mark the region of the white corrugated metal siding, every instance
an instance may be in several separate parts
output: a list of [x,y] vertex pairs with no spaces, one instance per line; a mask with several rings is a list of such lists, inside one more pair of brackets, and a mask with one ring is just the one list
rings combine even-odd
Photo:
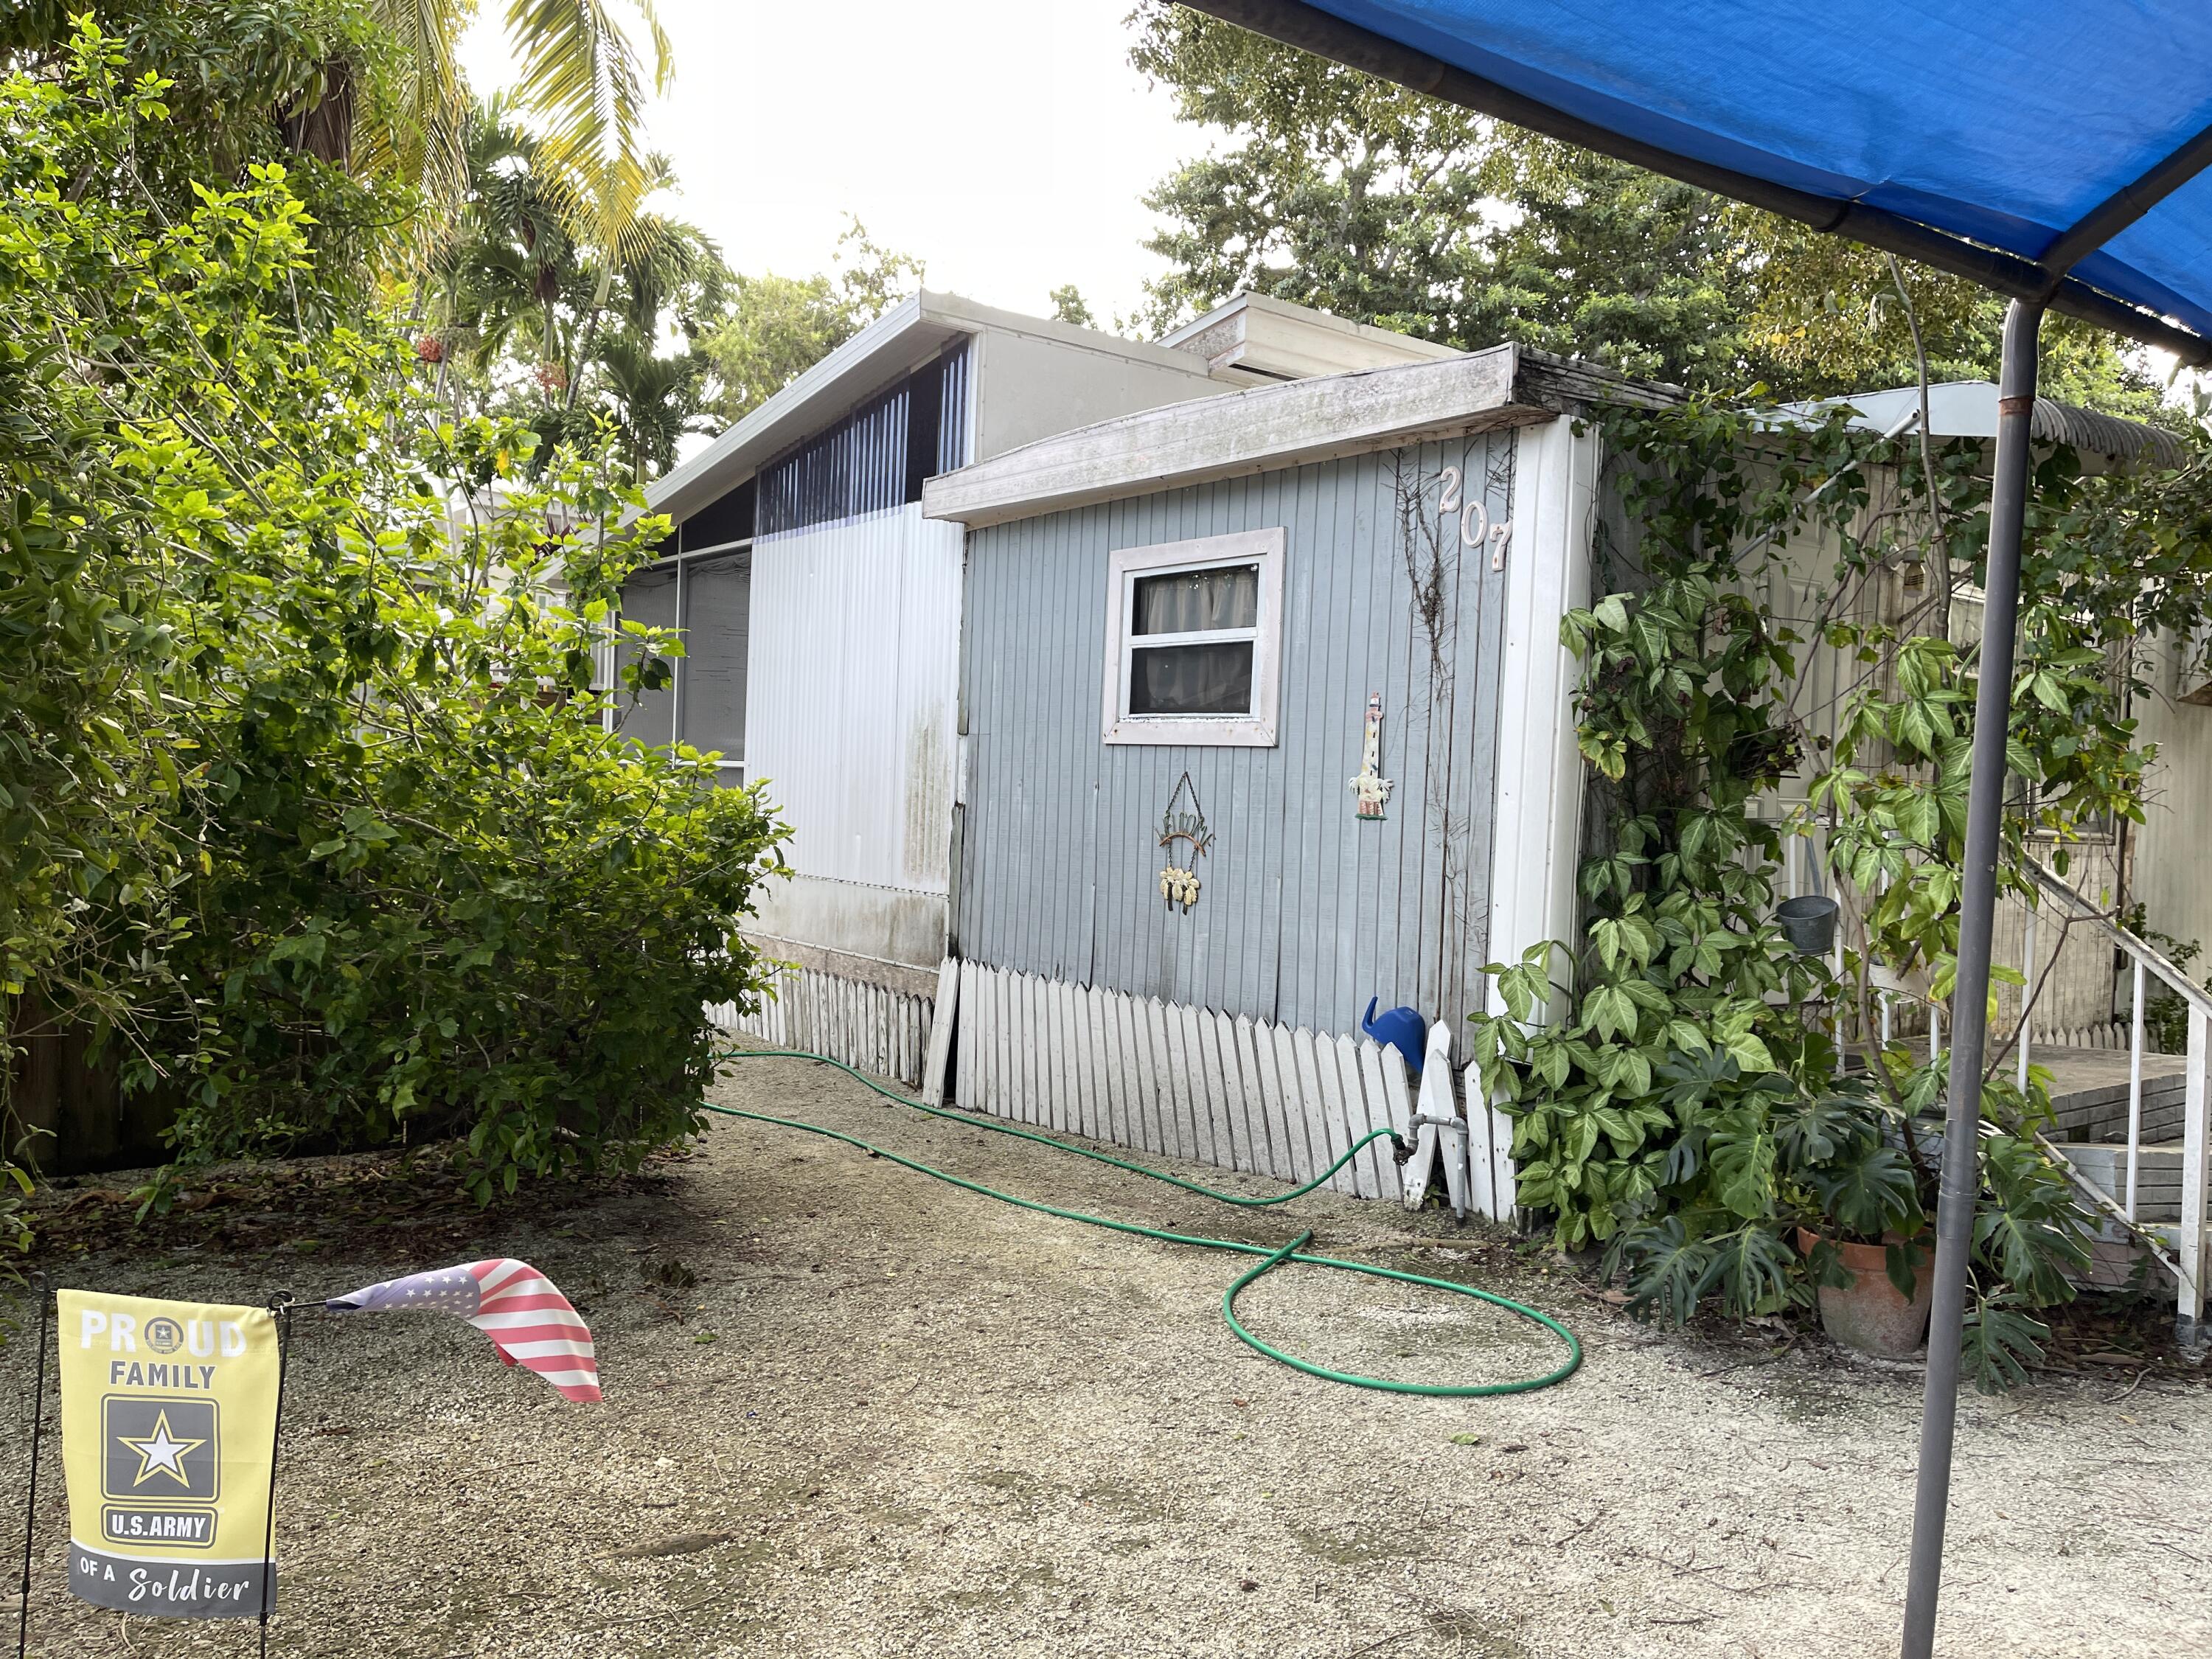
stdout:
[[787,860],[801,874],[913,891],[946,892],[956,753],[957,685],[963,532],[959,526],[923,520],[918,503],[759,540],[753,554],[751,654],[745,747],[749,776],[768,781],[769,794],[795,829]]

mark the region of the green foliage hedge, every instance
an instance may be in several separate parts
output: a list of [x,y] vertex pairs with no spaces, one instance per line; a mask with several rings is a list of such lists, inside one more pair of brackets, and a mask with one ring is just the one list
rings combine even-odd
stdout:
[[630,623],[625,684],[594,685],[614,629],[609,596],[667,524],[645,515],[605,438],[544,456],[521,427],[441,420],[403,327],[405,299],[332,250],[284,166],[262,161],[226,175],[210,149],[185,187],[140,167],[148,154],[183,168],[161,78],[125,79],[123,53],[85,21],[67,70],[0,76],[0,1010],[12,1024],[33,1003],[100,1030],[135,1086],[173,1093],[179,1159],[452,1137],[482,1198],[532,1175],[625,1164],[692,1129],[713,1044],[705,1005],[756,1000],[760,967],[735,931],[785,832],[758,789],[717,789],[710,759],[632,744],[605,718],[665,678],[673,639]]
[[[1548,1215],[1562,1247],[1602,1246],[1638,1311],[1682,1321],[1707,1302],[1741,1318],[1850,1282],[1831,1243],[1887,1244],[1890,1277],[1902,1287],[1928,1259],[1942,1157],[1947,1056],[1882,1034],[1880,978],[1936,1006],[1952,1026],[1978,645],[1960,641],[1950,610],[1971,599],[1988,535],[1988,481],[1978,445],[1891,445],[1849,430],[1840,412],[1817,424],[1695,399],[1664,410],[1613,410],[1601,423],[1628,535],[1606,545],[1607,593],[1564,619],[1562,641],[1583,665],[1576,711],[1601,829],[1581,867],[1582,934],[1492,965],[1505,1012],[1475,1018],[1474,1050],[1487,1088],[1514,1119],[1520,1201]],[[2199,447],[2183,466],[2086,473],[2063,448],[2039,460],[2028,513],[2019,650],[2007,737],[2008,769],[2025,782],[2005,812],[1997,874],[2001,895],[2035,904],[2035,860],[2065,873],[2069,845],[2114,822],[2142,823],[2147,763],[2129,698],[2148,696],[2153,641],[2191,635],[2212,598],[2212,457]],[[2049,1073],[2033,1066],[2021,1090],[1999,1041],[1985,1058],[1966,1359],[1984,1388],[2015,1382],[2045,1332],[2026,1311],[2071,1299],[2099,1223],[2037,1135],[2050,1130]],[[1842,901],[1840,967],[1793,950],[1773,916],[1790,839],[1819,835],[1823,887]],[[1796,623],[1772,607],[1792,542],[1834,551]],[[1810,717],[1806,668],[1823,647],[1846,670],[1831,731]],[[1908,599],[1887,617],[1863,597],[1893,574]],[[1799,1228],[1826,1242],[1800,1255]]]

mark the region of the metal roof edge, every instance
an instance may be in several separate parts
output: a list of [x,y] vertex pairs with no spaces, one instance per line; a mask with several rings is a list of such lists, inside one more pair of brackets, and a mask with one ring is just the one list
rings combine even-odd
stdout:
[[1508,343],[1450,359],[1381,368],[1263,386],[1158,407],[1050,436],[924,483],[923,515],[977,527],[1133,495],[1358,453],[1404,442],[1556,418],[1566,399],[1523,400],[1521,349]]
[[1209,379],[1208,364],[1188,352],[990,307],[954,294],[923,289],[909,296],[797,377],[694,456],[656,481],[647,490],[647,510],[680,520],[720,497],[783,450],[866,401],[956,337],[993,331],[1024,335]]
[[[2039,396],[2035,399],[2031,422],[2031,438],[2039,443],[2063,444],[2086,453],[2120,462],[2147,460],[2160,466],[2179,466],[2187,458],[2186,446],[2173,434],[2138,421]],[[1997,430],[1999,389],[1996,381],[1975,379],[1932,383],[1929,387],[1932,438],[1967,438],[1993,442]],[[1783,406],[1792,414],[1808,416],[1823,409],[1849,407],[1858,416],[1853,425],[1869,430],[1885,430],[1899,416],[1917,407],[1920,390],[1916,384],[1863,390],[1833,398],[1801,401]]]
[[[750,471],[802,434],[791,428],[809,423],[817,414],[825,422],[836,415],[820,407],[834,396],[845,397],[847,407],[856,404],[910,367],[902,361],[896,370],[884,370],[880,359],[927,326],[933,296],[924,290],[907,298],[801,374],[715,439],[706,449],[663,476],[647,489],[647,509],[680,520],[741,483]],[[862,373],[872,363],[881,372],[873,377]]]

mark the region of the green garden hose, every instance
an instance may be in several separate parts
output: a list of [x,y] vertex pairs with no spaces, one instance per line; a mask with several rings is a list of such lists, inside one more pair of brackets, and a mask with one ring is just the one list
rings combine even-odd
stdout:
[[[832,1139],[961,1188],[1033,1212],[1157,1240],[1264,1258],[1234,1282],[1223,1295],[1223,1316],[1234,1334],[1256,1352],[1309,1375],[1346,1385],[1399,1394],[1455,1397],[1497,1395],[1533,1391],[1563,1382],[1578,1368],[1583,1354],[1578,1340],[1556,1319],[1515,1300],[1473,1286],[1377,1266],[1304,1253],[1310,1229],[1280,1248],[1166,1231],[1029,1200],[931,1166],[823,1125],[702,1103],[705,1111]],[[1405,1382],[1331,1370],[1289,1354],[1254,1335],[1237,1317],[1236,1298],[1259,1279],[1286,1263],[1323,1267],[1443,1291],[1484,1302],[1540,1324],[1564,1342],[1567,1357],[1554,1370],[1539,1377],[1478,1384],[1437,1384]],[[1256,1199],[1218,1191],[1171,1175],[978,1115],[931,1107],[884,1087],[854,1067],[824,1055],[800,1050],[732,1049],[717,1054],[718,1060],[779,1058],[810,1060],[837,1068],[889,1100],[932,1116],[1029,1140],[1233,1205],[1258,1208],[1286,1202],[1321,1186],[1370,1142],[1392,1134],[1380,1128],[1364,1137],[1310,1182],[1282,1194]]]

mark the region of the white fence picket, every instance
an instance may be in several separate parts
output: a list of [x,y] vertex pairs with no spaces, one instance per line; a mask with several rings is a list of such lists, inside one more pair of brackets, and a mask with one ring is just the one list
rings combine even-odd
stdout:
[[1468,1132],[1469,1202],[1474,1214],[1494,1220],[1498,1213],[1495,1184],[1496,1155],[1492,1142],[1494,1125],[1492,1115],[1484,1104],[1479,1065],[1470,1064],[1462,1073]]
[[1092,987],[1085,994],[1089,1041],[1102,1139],[1125,1146],[1132,1145],[1123,1103],[1124,1075],[1115,1054],[1111,994]]
[[1242,1173],[1258,1173],[1264,1166],[1261,1151],[1265,1137],[1255,1137],[1245,1085],[1235,1021],[1231,1015],[1217,1012],[1207,1015],[1214,1055],[1220,1070],[1234,1157],[1231,1167]]
[[[1394,1104],[1385,1080],[1385,1066],[1395,1063],[1395,1053],[1387,1054],[1371,1041],[1361,1039],[1357,1045],[1363,1092],[1367,1102],[1370,1123],[1376,1127],[1389,1127],[1401,1140],[1407,1134],[1407,1127],[1396,1121]],[[1378,1142],[1376,1166],[1380,1178],[1380,1196],[1394,1200],[1401,1197],[1401,1185],[1395,1142]]]
[[1271,1071],[1273,1087],[1270,1100],[1270,1133],[1280,1131],[1289,1164],[1289,1179],[1300,1185],[1312,1178],[1317,1167],[1313,1161],[1314,1139],[1309,1133],[1309,1118],[1304,1108],[1305,1097],[1300,1083],[1291,1029],[1277,1024],[1255,1028],[1255,1040],[1263,1054],[1263,1066]]
[[1231,1085],[1231,1071],[1222,1063],[1220,1019],[1212,1011],[1194,1010],[1196,1042],[1206,1088],[1215,1149],[1212,1163],[1222,1169],[1243,1169],[1248,1154],[1238,1130],[1237,1114]]
[[[1332,1042],[1324,1039],[1325,1060],[1334,1062],[1344,1104],[1347,1146],[1364,1140],[1370,1129],[1355,1038],[1340,1035]],[[1381,1196],[1381,1185],[1376,1163],[1376,1146],[1371,1143],[1361,1147],[1346,1170],[1353,1176],[1354,1189],[1364,1199]]]
[[[1513,1124],[1507,1114],[1495,1106],[1485,1104],[1482,1109],[1489,1122],[1492,1151],[1493,1219],[1511,1225],[1517,1206],[1517,1182],[1516,1167],[1512,1155]],[[1470,1103],[1480,1097],[1471,1095]]]
[[1280,1133],[1271,1127],[1268,1113],[1269,1087],[1255,1040],[1255,1026],[1249,1017],[1238,1015],[1231,1023],[1231,1032],[1242,1085],[1254,1171],[1280,1179],[1287,1174],[1286,1149],[1279,1146]]
[[[1344,1151],[1340,1097],[1333,1112],[1324,1091],[1314,1033],[1304,1027],[1292,1031],[1291,1040],[1298,1086],[1298,1099],[1303,1103],[1314,1176],[1328,1169]],[[1346,1188],[1344,1172],[1340,1171],[1329,1178],[1327,1185],[1340,1190]]]
[[1218,1166],[1223,1163],[1226,1147],[1218,1147],[1209,1080],[1204,1063],[1200,1011],[1189,1005],[1175,1005],[1182,1068],[1186,1085],[1194,1159]]
[[1168,1151],[1163,1091],[1159,1086],[1154,1038],[1156,1002],[1132,995],[1126,1000],[1123,1011],[1126,1041],[1132,1059],[1138,1109],[1139,1146],[1149,1152],[1162,1152]]
[[1097,1113],[1088,1021],[1089,990],[1069,984],[1063,986],[1063,1014],[1067,1033],[1068,1070],[1071,1081],[1070,1124],[1073,1132],[1088,1139],[1106,1139],[1101,1115]]
[[1146,1028],[1142,1000],[1126,994],[1115,994],[1114,1000],[1118,1046],[1127,1086],[1130,1138],[1127,1144],[1146,1151],[1158,1151],[1162,1144],[1157,1116],[1157,1102],[1152,1093],[1149,1039]]
[[1068,1034],[1065,1025],[1060,982],[1039,979],[1040,1027],[1047,1035],[1041,1061],[1040,1101],[1048,1127],[1064,1133],[1070,1127],[1066,1067],[1069,1056]]

